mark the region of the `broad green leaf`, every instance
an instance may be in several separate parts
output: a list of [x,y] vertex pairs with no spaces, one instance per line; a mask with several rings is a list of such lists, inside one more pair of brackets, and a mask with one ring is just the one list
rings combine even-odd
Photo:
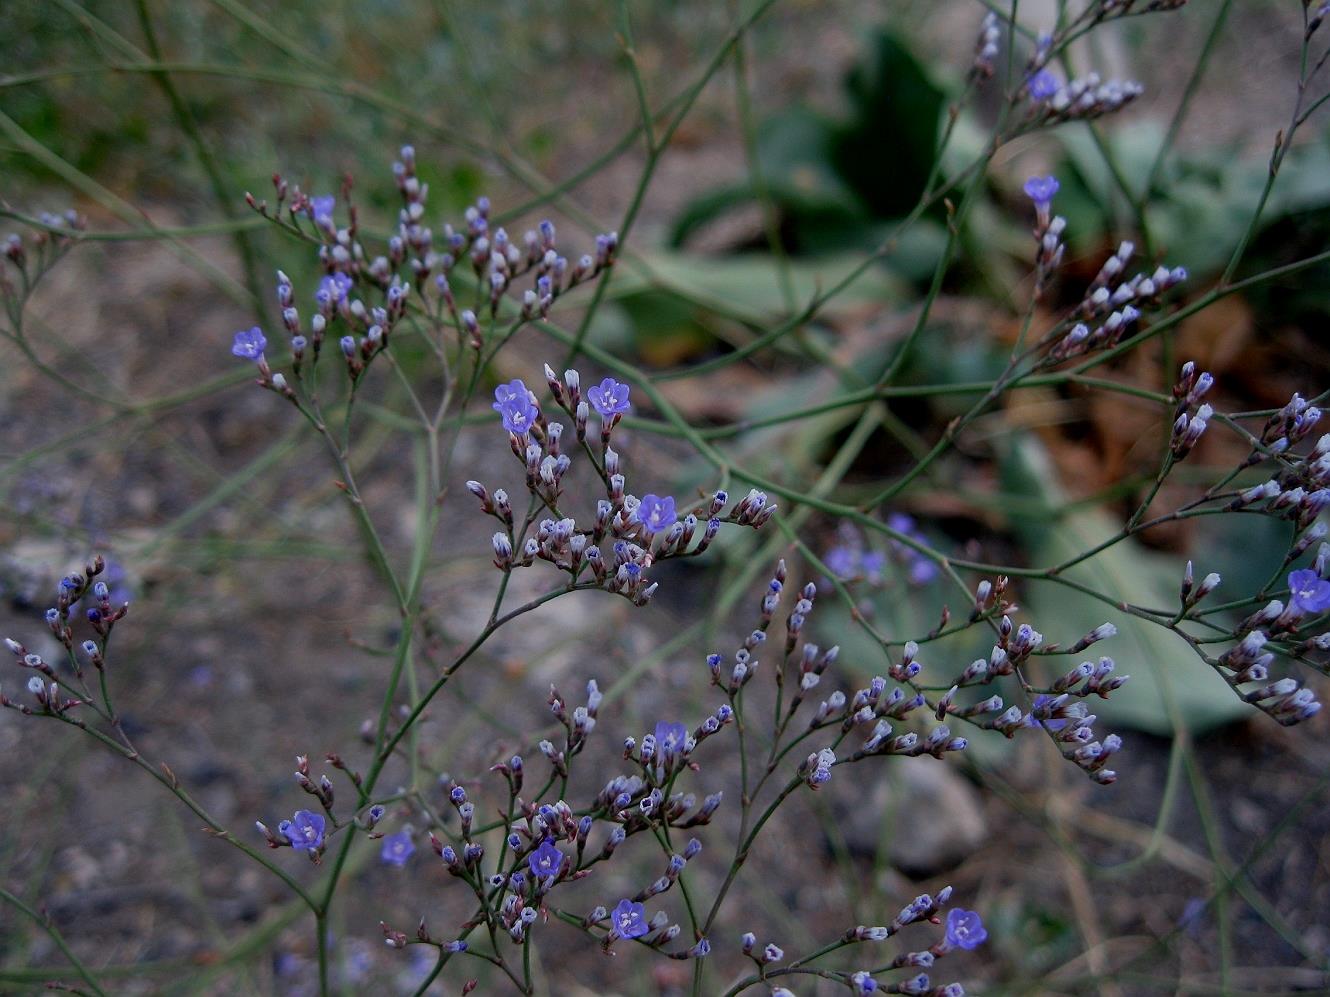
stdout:
[[[1085,656],[1110,656],[1131,680],[1107,701],[1095,700],[1090,707],[1112,726],[1125,726],[1163,736],[1174,733],[1171,703],[1183,724],[1194,733],[1250,716],[1253,708],[1241,702],[1218,675],[1197,657],[1180,638],[1165,629],[1051,580],[1021,580],[1017,590],[1028,620],[1045,635],[1046,642],[1056,641],[1066,646],[1100,623],[1109,621],[1118,627],[1118,636],[1089,648]],[[1047,567],[1068,560],[1114,535],[1121,525],[1113,518],[1095,509],[1065,511],[1066,502],[1046,453],[1032,436],[1016,437],[1001,465],[1007,489],[1032,500],[1033,511],[1013,517],[1013,524],[1024,540],[1031,563]],[[1177,605],[1181,566],[1173,559],[1151,552],[1133,540],[1123,541],[1064,573],[1066,577],[1089,585],[1114,601],[1167,610]],[[1056,668],[1073,666],[1074,659],[1058,657],[1045,674],[1051,678]]]
[[[763,324],[785,314],[785,303],[775,259],[765,253],[730,257],[700,257],[662,251],[645,254],[644,259],[651,273],[649,278],[626,267],[616,275],[609,294],[620,301],[651,291],[675,293],[703,307],[713,307],[717,313]],[[836,314],[854,310],[868,303],[878,304],[903,300],[903,286],[881,267],[868,269],[854,284],[827,302],[821,314]],[[804,303],[819,291],[835,284],[862,263],[862,256],[850,254],[811,261],[793,261],[789,269],[797,301]]]
[[869,50],[851,72],[845,84],[853,112],[834,141],[833,161],[839,174],[877,217],[899,217],[912,210],[924,188],[934,163],[945,94],[901,37],[882,31],[873,36]]
[[[899,36],[879,31],[844,81],[849,113],[837,119],[807,107],[794,107],[769,117],[758,126],[757,151],[765,193],[774,207],[787,249],[797,256],[870,249],[880,241],[880,222],[906,215],[916,205],[933,167],[945,94]],[[706,192],[688,203],[675,221],[668,243],[680,247],[692,232],[738,208],[755,203],[758,191],[750,180]],[[914,266],[920,254],[912,250],[901,253],[894,264],[914,280],[931,272],[931,266]]]

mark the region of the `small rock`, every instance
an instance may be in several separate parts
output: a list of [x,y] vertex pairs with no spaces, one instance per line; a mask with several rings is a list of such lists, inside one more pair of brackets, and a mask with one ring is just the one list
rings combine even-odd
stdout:
[[890,864],[911,877],[926,878],[957,866],[986,839],[988,829],[980,796],[972,785],[945,763],[930,757],[901,757],[882,760],[880,775],[872,781],[856,806],[838,814],[840,832],[852,855],[872,859],[881,850]]

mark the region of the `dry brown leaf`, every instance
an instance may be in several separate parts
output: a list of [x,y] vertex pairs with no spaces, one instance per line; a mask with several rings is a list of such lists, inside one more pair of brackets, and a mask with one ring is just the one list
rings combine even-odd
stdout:
[[1254,326],[1250,305],[1240,296],[1229,296],[1219,300],[1180,323],[1175,352],[1179,357],[1195,361],[1199,367],[1219,376],[1235,367],[1251,342]]

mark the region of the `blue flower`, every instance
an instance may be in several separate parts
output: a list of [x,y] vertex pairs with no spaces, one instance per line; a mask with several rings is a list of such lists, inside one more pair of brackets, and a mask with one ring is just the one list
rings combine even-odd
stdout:
[[1034,203],[1037,208],[1046,210],[1061,186],[1055,176],[1048,176],[1032,176],[1025,183],[1023,187],[1024,192]]
[[848,545],[839,545],[827,551],[823,558],[824,564],[831,574],[842,580],[850,580],[857,576],[862,555],[860,551]]
[[909,565],[908,575],[910,583],[917,586],[927,585],[939,577],[939,570],[936,564],[930,560],[921,556],[911,561]]
[[132,590],[127,583],[127,574],[123,566],[119,562],[108,559],[103,577],[110,589],[109,598],[114,605],[132,601]]
[[670,528],[677,520],[675,501],[671,496],[661,497],[652,494],[643,495],[636,511],[637,521],[643,526],[647,533],[653,534]]
[[345,300],[353,285],[353,279],[346,274],[339,272],[322,277],[315,300],[321,300],[325,294],[330,304],[339,304]]
[[1044,705],[1051,701],[1055,697],[1045,694],[1038,694],[1033,702],[1032,715],[1035,724],[1054,732],[1062,730],[1066,726],[1067,720],[1059,718],[1052,718],[1041,721],[1037,718],[1037,714]]
[[297,810],[290,821],[282,821],[278,827],[279,832],[287,838],[294,849],[304,851],[315,851],[323,847],[326,822],[322,815],[306,810]]
[[259,326],[255,326],[250,329],[236,332],[234,336],[232,350],[233,355],[241,358],[258,362],[263,360],[267,342]]
[[[882,552],[869,550],[864,552],[860,560],[859,566],[863,575],[868,581],[876,584],[882,581],[887,558]],[[913,565],[910,572],[913,581],[915,572]],[[924,561],[923,563],[931,565],[931,562]]]
[[491,408],[500,413],[504,428],[510,432],[519,436],[524,436],[529,432],[537,417],[538,411],[524,382],[518,378],[508,383],[499,385],[494,392],[495,400]]
[[[894,553],[906,563],[908,579],[913,585],[925,585],[939,577],[939,570],[934,562],[913,548],[893,538],[890,543]],[[928,541],[925,535],[919,530],[915,521],[911,516],[903,513],[893,513],[887,518],[887,523],[890,528],[926,546]],[[871,577],[865,557],[864,572]]]
[[1044,101],[1054,96],[1060,90],[1061,85],[1055,74],[1046,69],[1041,69],[1030,77],[1028,81],[1029,96],[1036,101]]
[[334,228],[333,213],[335,208],[336,200],[334,195],[325,195],[323,196],[316,196],[309,199],[309,212],[315,224],[319,227],[325,229],[330,229]]
[[968,950],[974,950],[987,939],[987,933],[983,925],[980,915],[976,912],[953,908],[948,913],[946,921],[945,936],[946,942],[953,946]]
[[625,414],[630,409],[629,396],[630,386],[610,378],[605,378],[599,385],[590,387],[586,393],[590,405],[602,418],[608,420],[611,416]]
[[662,756],[670,757],[682,754],[688,736],[686,726],[681,723],[671,723],[662,721],[657,723],[654,734],[657,752]]
[[528,857],[528,865],[533,875],[540,879],[557,876],[563,867],[565,856],[549,839],[545,839]]
[[382,842],[381,859],[384,863],[398,867],[403,867],[415,851],[415,847],[408,832],[404,830],[394,834],[385,836]]
[[1320,578],[1316,571],[1309,569],[1302,569],[1289,574],[1288,581],[1294,605],[1306,612],[1317,613],[1330,609],[1330,582]]
[[1187,901],[1182,914],[1178,922],[1178,927],[1182,928],[1194,937],[1198,937],[1201,933],[1201,929],[1207,906],[1207,902],[1204,898],[1194,897]]
[[646,934],[650,929],[643,904],[633,902],[628,899],[622,899],[612,913],[612,922],[615,930],[619,936],[625,939],[631,939],[640,937]]

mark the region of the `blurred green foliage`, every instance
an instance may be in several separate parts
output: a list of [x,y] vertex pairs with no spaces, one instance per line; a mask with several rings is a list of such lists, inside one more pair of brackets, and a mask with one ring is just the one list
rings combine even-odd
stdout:
[[[753,203],[765,194],[778,214],[782,240],[789,253],[813,255],[870,249],[882,240],[886,221],[902,217],[916,205],[934,168],[945,94],[901,35],[884,30],[875,32],[844,79],[845,113],[837,118],[805,106],[785,108],[762,121],[757,138],[757,150],[765,192],[748,179],[697,196],[679,215],[670,234],[671,245],[680,246],[698,229],[737,208]],[[925,275],[935,263],[938,241],[935,232],[927,232],[894,258],[895,265],[911,276]]]

